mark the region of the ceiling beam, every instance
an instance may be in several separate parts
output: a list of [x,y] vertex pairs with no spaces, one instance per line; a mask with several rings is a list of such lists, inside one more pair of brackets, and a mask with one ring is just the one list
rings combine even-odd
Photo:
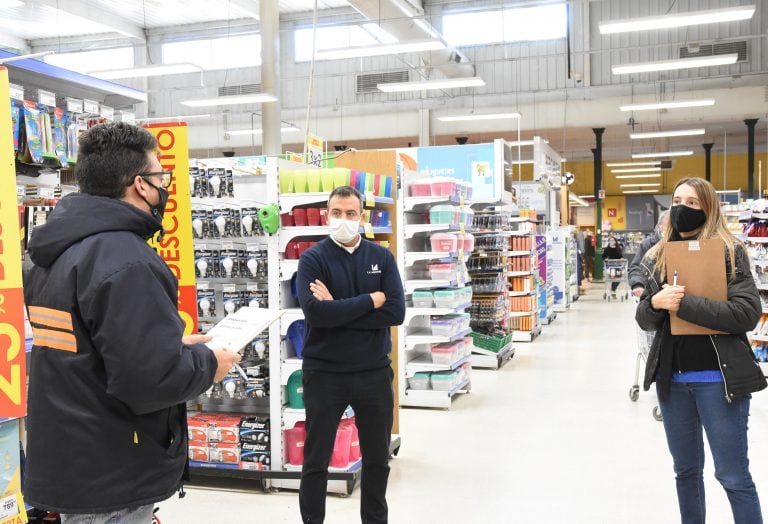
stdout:
[[259,4],[254,0],[228,0],[223,8],[229,8],[231,13],[234,12],[244,16],[255,20],[259,20]]
[[41,5],[67,13],[107,27],[111,29],[116,33],[144,42],[145,40],[145,34],[143,28],[130,23],[124,18],[113,12],[100,7],[92,2],[88,2],[84,0],[34,0],[35,5]]

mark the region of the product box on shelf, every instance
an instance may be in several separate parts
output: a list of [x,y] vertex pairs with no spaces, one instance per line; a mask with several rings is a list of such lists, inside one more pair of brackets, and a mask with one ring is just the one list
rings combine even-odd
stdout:
[[210,413],[191,414],[188,418],[188,429],[190,441],[202,442],[233,443],[239,443],[240,427],[241,417],[222,414]]
[[240,441],[244,443],[264,443],[269,442],[269,435],[270,419],[266,416],[257,416],[255,417],[248,417],[243,419],[240,425]]
[[268,443],[261,443],[243,442],[241,445],[241,462],[250,462],[262,464],[268,467],[271,463],[271,458],[270,447]]
[[241,450],[240,445],[236,443],[212,442],[209,445],[209,461],[213,463],[236,464],[240,464]]

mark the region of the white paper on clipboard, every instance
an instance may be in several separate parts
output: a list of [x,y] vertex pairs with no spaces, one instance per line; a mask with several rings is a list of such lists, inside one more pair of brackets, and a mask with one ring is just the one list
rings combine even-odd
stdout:
[[224,348],[232,352],[239,352],[258,335],[283,315],[284,310],[268,309],[249,307],[243,307],[234,313],[228,315],[206,333],[214,338],[205,344],[214,349]]

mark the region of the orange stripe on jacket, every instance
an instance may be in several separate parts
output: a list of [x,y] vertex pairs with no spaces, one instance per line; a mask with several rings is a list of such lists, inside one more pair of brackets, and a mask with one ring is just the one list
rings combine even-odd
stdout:
[[76,338],[75,338],[74,334],[58,331],[33,327],[33,344],[37,346],[47,347],[60,350],[72,352],[77,352]]
[[64,329],[71,331],[73,330],[72,319],[71,313],[59,310],[37,306],[29,306],[29,316],[30,322],[52,327]]

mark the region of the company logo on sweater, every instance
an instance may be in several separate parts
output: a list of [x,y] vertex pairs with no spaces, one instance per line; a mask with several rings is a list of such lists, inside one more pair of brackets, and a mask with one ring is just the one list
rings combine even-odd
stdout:
[[378,264],[373,264],[372,263],[371,268],[368,272],[367,270],[367,274],[380,274],[381,272],[378,267]]

